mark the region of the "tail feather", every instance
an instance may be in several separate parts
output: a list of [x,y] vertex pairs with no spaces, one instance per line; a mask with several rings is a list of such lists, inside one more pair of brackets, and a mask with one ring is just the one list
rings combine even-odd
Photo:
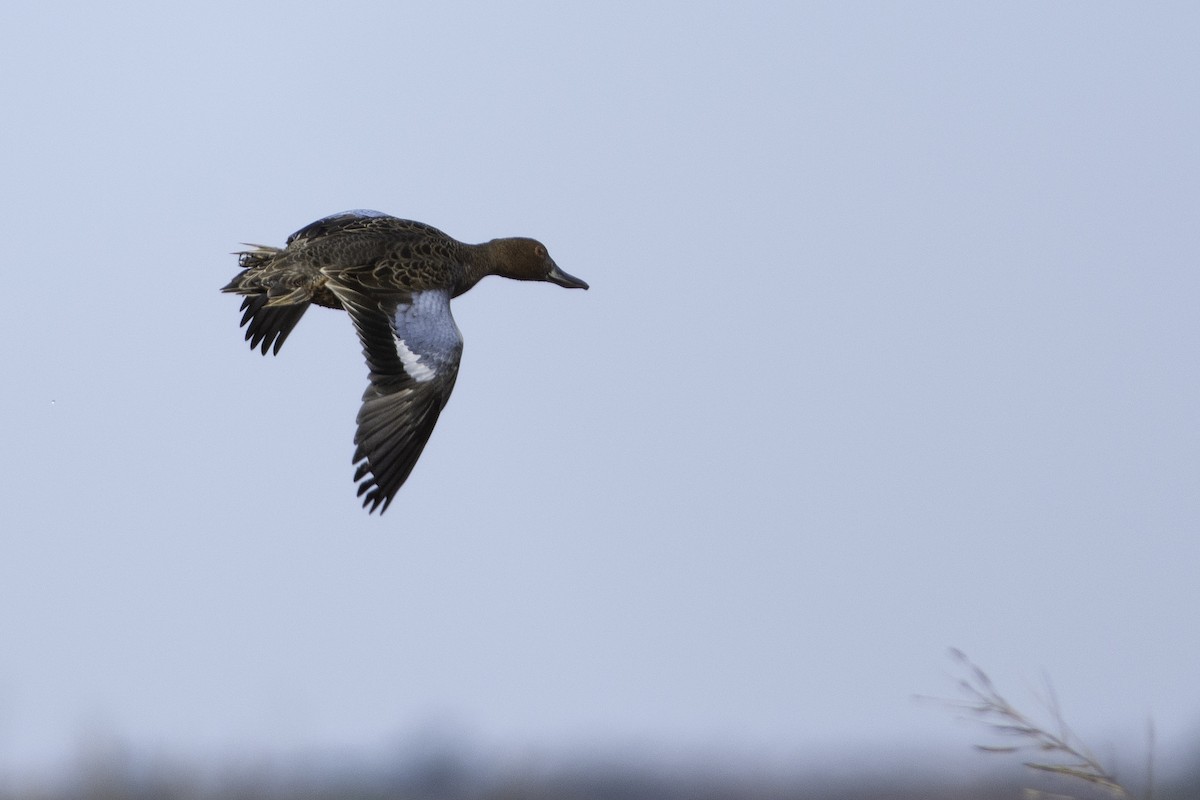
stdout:
[[246,328],[245,338],[253,349],[261,349],[263,356],[270,350],[277,355],[283,343],[299,321],[312,301],[314,290],[311,276],[273,263],[283,251],[278,248],[260,245],[246,244],[254,249],[237,253],[242,271],[222,288],[222,292],[239,294],[243,296],[241,325]]
[[242,243],[246,247],[255,248],[251,250],[232,253],[239,256],[239,266],[244,269],[261,268],[278,255],[284,251],[280,248],[252,243]]

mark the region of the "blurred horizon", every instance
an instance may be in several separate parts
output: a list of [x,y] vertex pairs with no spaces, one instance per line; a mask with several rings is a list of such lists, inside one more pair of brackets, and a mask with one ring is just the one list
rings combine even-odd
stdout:
[[662,742],[561,742],[554,746],[485,740],[467,726],[449,719],[427,720],[367,747],[313,748],[290,751],[225,746],[218,751],[188,753],[150,742],[135,742],[97,723],[79,734],[73,754],[38,766],[0,768],[0,800],[67,797],[264,797],[380,797],[431,798],[539,797],[635,800],[639,798],[793,798],[942,797],[963,800],[1009,797],[1018,792],[1082,798],[1111,796],[1102,786],[1028,767],[1030,762],[1079,767],[1076,757],[1048,750],[998,725],[1015,721],[973,709],[982,691],[1022,716],[1017,722],[1041,728],[1098,763],[1130,795],[1168,800],[1193,797],[1200,788],[1200,736],[1181,742],[1160,742],[1149,719],[1139,742],[1131,728],[1110,739],[1073,729],[1067,711],[1056,704],[1057,689],[1046,675],[1041,688],[1019,699],[998,686],[964,653],[951,651],[959,674],[952,693],[912,698],[931,713],[943,715],[961,736],[959,747],[935,746],[914,740],[855,747],[834,742],[792,754],[758,751],[730,742],[710,742],[703,746],[668,747]]
[[[0,773],[0,800],[109,797],[192,798],[259,797],[263,798],[384,797],[429,798],[551,797],[627,800],[682,798],[872,798],[876,797],[975,800],[1012,797],[1030,791],[1082,799],[1111,795],[1080,781],[1026,769],[1017,755],[974,752],[965,747],[954,753],[935,753],[912,746],[825,754],[793,763],[708,750],[682,754],[648,753],[642,749],[612,747],[588,754],[487,747],[463,732],[427,727],[392,739],[387,745],[365,751],[241,752],[201,758],[134,746],[111,734],[93,733],[74,756],[54,769]],[[1153,764],[1153,796],[1159,800],[1192,798],[1200,787],[1200,759],[1194,742],[1190,761]],[[1148,796],[1145,754],[1127,754],[1116,776],[1134,796]]]

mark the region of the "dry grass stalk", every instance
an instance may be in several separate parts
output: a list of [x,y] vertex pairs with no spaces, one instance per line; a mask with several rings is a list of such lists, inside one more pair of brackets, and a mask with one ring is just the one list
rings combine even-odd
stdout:
[[[1000,694],[987,674],[958,649],[951,649],[951,656],[966,670],[967,676],[959,681],[959,688],[966,700],[945,700],[951,706],[964,710],[1002,736],[1019,740],[1015,745],[975,745],[979,751],[991,753],[1037,753],[1038,757],[1022,762],[1030,769],[1082,781],[1100,788],[1116,799],[1133,800],[1134,796],[1099,761],[1078,738],[1065,722],[1052,688],[1047,683],[1047,696],[1042,700],[1054,724],[1043,725],[1017,709]],[[1028,789],[1025,796],[1031,800],[1057,798],[1061,796]],[[1151,790],[1148,786],[1145,798],[1151,800]]]

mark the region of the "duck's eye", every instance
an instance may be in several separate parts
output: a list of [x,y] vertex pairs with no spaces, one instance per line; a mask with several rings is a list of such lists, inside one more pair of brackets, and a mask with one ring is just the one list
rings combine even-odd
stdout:
[[546,248],[540,244],[536,244],[535,247],[535,255],[540,258],[545,258],[548,254]]

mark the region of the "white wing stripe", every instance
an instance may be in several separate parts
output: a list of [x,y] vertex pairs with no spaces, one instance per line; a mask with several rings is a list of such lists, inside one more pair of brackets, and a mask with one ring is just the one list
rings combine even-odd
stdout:
[[436,370],[425,364],[421,363],[421,356],[411,350],[399,336],[393,334],[396,351],[405,371],[414,381],[425,382],[432,380],[437,374]]

